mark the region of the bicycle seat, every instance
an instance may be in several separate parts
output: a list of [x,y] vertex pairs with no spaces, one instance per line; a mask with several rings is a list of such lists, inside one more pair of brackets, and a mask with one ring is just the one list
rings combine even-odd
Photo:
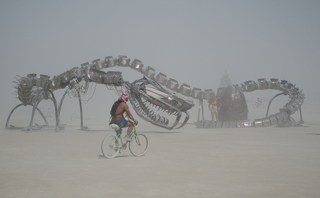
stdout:
[[110,127],[115,130],[119,130],[121,128],[116,124],[111,124]]

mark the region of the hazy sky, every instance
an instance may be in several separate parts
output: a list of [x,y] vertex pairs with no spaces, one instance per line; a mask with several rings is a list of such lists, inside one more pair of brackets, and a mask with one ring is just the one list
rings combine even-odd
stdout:
[[[58,75],[85,62],[90,62],[98,58],[103,59],[107,56],[127,55],[131,60],[138,59],[155,70],[177,80],[180,84],[185,83],[203,89],[217,89],[224,71],[228,72],[233,83],[237,84],[249,80],[255,80],[259,78],[275,78],[287,80],[304,90],[307,100],[316,97],[320,99],[318,84],[320,56],[320,1],[314,0],[287,0],[262,1],[254,0],[235,1],[193,0],[126,0],[109,1],[97,0],[57,0],[53,1],[35,0],[0,0],[0,45],[1,85],[2,97],[1,112],[7,115],[14,106],[14,90],[12,81],[16,75],[25,76],[30,73],[45,74],[51,76]],[[128,68],[121,69],[125,80],[133,81],[143,76]],[[109,96],[114,100],[114,94]],[[117,67],[110,70],[119,70]]]

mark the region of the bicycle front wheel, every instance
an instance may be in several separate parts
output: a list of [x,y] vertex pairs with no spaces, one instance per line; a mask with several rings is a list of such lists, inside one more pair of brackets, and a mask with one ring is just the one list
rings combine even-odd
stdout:
[[108,158],[114,158],[119,152],[121,145],[120,141],[119,140],[116,135],[111,135],[113,134],[106,136],[102,142],[101,149],[104,156]]
[[257,108],[257,104],[253,104],[253,108],[256,109]]
[[129,144],[129,149],[132,154],[136,156],[140,156],[146,153],[148,148],[148,141],[147,137],[143,134],[139,134],[133,137],[132,136],[132,140]]
[[264,104],[260,104],[260,108],[264,108],[265,107]]

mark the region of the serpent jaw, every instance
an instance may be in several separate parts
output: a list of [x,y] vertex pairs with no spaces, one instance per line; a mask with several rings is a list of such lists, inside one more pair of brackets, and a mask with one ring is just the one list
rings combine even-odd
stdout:
[[181,125],[177,128],[180,128],[185,125],[189,118],[187,111],[195,105],[193,103],[175,95],[166,90],[159,84],[154,81],[145,77],[132,83],[132,89],[131,94],[130,101],[134,109],[139,116],[143,119],[157,126],[165,128],[170,130],[177,126],[183,114],[185,114],[185,119]]

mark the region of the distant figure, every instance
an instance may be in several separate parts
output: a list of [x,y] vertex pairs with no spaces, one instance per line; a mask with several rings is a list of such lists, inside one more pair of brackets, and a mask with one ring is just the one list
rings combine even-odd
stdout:
[[213,123],[214,121],[214,117],[216,117],[216,121],[219,122],[218,113],[218,112],[220,109],[222,105],[221,104],[218,97],[217,99],[214,94],[213,92],[212,94],[212,98],[208,100],[209,104],[208,106],[211,112],[212,120]]
[[254,109],[259,108],[264,108],[264,104],[262,104],[262,99],[258,97],[253,105],[253,107]]
[[260,99],[259,96],[256,100],[256,104],[259,105],[262,103],[262,99]]

